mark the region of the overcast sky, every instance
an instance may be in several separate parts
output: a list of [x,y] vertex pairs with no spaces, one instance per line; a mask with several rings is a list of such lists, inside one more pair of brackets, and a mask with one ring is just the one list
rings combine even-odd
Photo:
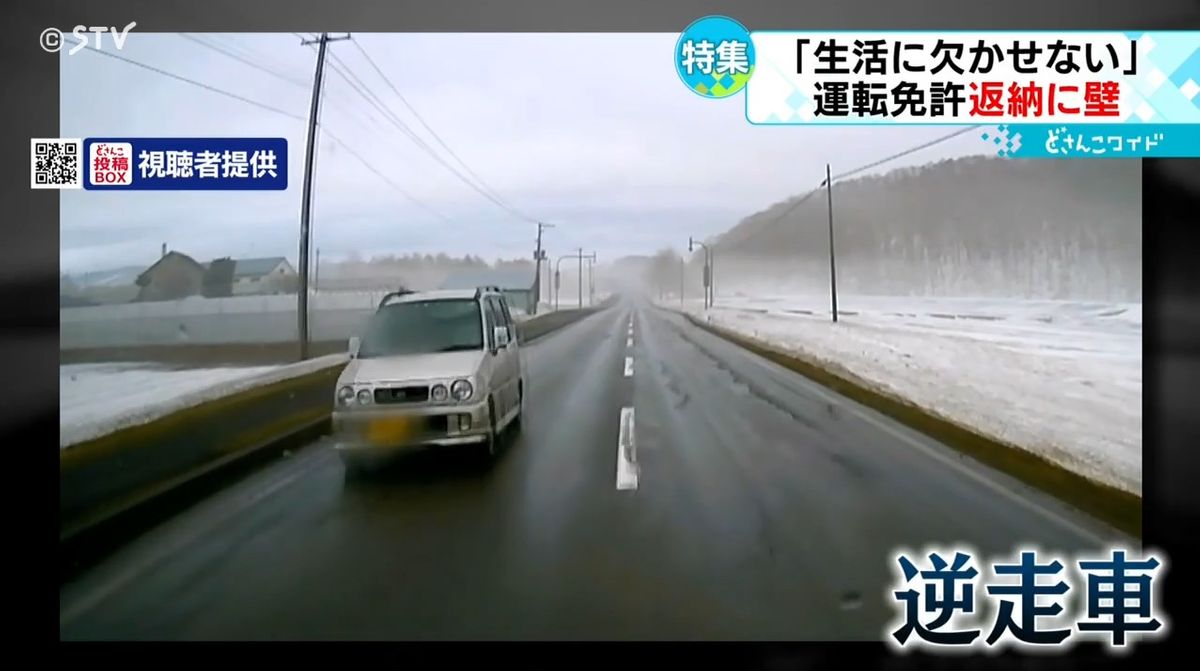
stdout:
[[[486,183],[521,211],[557,225],[544,238],[551,256],[579,247],[599,252],[600,260],[672,246],[681,250],[689,235],[708,236],[726,230],[743,217],[819,183],[828,160],[838,173],[952,131],[946,127],[872,128],[753,127],[745,121],[742,95],[723,100],[703,99],[685,88],[671,64],[677,34],[652,34],[358,34],[354,36],[428,124]],[[203,261],[220,256],[297,256],[305,129],[302,122],[85,50],[61,57],[61,136],[271,136],[289,139],[289,189],[281,192],[62,192],[61,263],[64,273],[152,263],[164,242]],[[451,220],[443,221],[416,206],[328,139],[320,144],[315,192],[314,241],[325,260],[348,254],[469,253],[489,258],[530,257],[536,229],[480,196],[405,137],[335,73],[328,70],[322,123],[410,194]],[[296,86],[178,35],[132,33],[120,55],[307,117],[316,53],[291,34],[206,35],[202,38],[287,75]],[[329,50],[418,133],[454,164],[350,42],[336,42]],[[970,133],[888,165],[883,170],[983,151],[983,144]]]

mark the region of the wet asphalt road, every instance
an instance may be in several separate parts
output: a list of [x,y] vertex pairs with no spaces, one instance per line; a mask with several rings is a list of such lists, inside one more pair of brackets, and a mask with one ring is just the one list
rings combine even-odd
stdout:
[[[1114,532],[879,415],[693,326],[675,314],[629,299],[529,345],[524,351],[528,395],[524,425],[492,466],[482,469],[468,452],[413,453],[370,479],[348,479],[327,442],[321,441],[225,490],[136,541],[60,590],[62,639],[599,639],[879,640],[894,613],[887,599],[894,549],[963,542],[986,554],[1011,553],[1019,542],[1063,552],[1100,546]],[[622,408],[633,408],[625,454],[636,463],[636,489],[618,477]]]

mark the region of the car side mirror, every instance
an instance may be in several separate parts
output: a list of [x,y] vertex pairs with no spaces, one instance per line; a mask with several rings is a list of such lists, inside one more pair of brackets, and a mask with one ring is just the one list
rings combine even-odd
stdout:
[[356,336],[349,337],[349,353],[351,359],[357,358],[359,352],[360,344],[360,338]]
[[509,336],[507,328],[502,326],[495,326],[493,332],[493,340],[496,344],[497,349],[505,347],[509,344]]

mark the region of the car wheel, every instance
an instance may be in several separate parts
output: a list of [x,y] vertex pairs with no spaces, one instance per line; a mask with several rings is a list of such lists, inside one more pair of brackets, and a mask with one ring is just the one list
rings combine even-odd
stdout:
[[520,382],[518,388],[518,411],[512,422],[514,433],[519,431],[522,425],[523,411],[523,382]]
[[488,401],[488,414],[489,430],[487,439],[485,443],[485,456],[489,460],[495,457],[498,451],[499,443],[499,436],[497,430],[497,419],[495,410],[494,399],[489,396]]

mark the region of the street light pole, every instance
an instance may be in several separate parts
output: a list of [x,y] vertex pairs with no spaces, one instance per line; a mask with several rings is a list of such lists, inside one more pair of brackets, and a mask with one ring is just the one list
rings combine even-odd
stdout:
[[833,213],[832,191],[831,166],[827,163],[827,174],[825,182],[827,189],[829,233],[830,272],[831,292],[832,320],[836,323],[838,319],[834,242]]
[[705,251],[704,262],[704,277],[705,283],[704,304],[705,310],[712,305],[711,297],[714,295],[711,291],[712,280],[711,253],[709,246],[704,243],[689,237],[689,252],[693,251],[695,245],[700,245]]
[[594,301],[594,265],[597,259],[595,251],[585,258],[590,262],[588,266],[589,286],[589,307],[593,305]]
[[582,248],[579,248],[578,253],[578,308],[582,309],[583,306],[582,301],[582,291],[583,261],[584,257]]
[[581,251],[580,254],[569,254],[561,256],[556,260],[555,269],[555,277],[554,281],[555,289],[555,309],[558,310],[561,291],[560,265],[563,260],[573,258],[582,257]]
[[715,250],[711,247],[706,247],[709,255],[709,303],[710,307],[715,306]]
[[558,311],[560,302],[561,290],[561,284],[560,267],[561,261],[566,258],[570,258],[570,255],[565,255],[558,258],[555,265],[554,280],[554,300],[555,310]]

